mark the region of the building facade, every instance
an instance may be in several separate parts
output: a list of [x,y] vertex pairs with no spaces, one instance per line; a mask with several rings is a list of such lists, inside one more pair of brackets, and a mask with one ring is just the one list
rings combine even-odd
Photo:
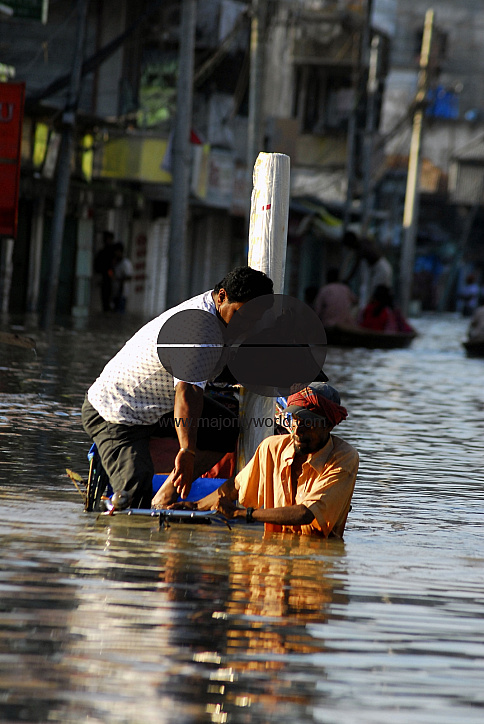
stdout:
[[[415,272],[416,280],[414,295],[425,309],[451,310],[456,308],[460,282],[472,271],[484,285],[484,264],[482,190],[484,175],[481,142],[484,132],[484,60],[481,50],[484,39],[484,8],[480,0],[443,0],[435,6],[425,118],[422,138],[420,192]],[[385,150],[385,165],[379,181],[377,204],[385,219],[382,233],[398,264],[410,142],[413,105],[416,96],[423,28],[429,4],[423,0],[394,0],[380,4],[379,12],[393,28],[389,72],[386,80],[381,129]]]
[[[352,137],[356,203],[365,177],[362,132],[366,124],[364,43],[379,37],[381,59],[388,57],[389,37],[384,23],[372,30],[365,0],[267,0],[254,4],[233,0],[199,0],[195,38],[188,231],[186,270],[190,295],[212,286],[234,265],[246,263],[248,218],[254,151],[281,152],[291,156],[291,209],[286,290],[302,298],[306,286],[322,283],[327,265],[341,256],[337,242],[348,207],[348,147]],[[166,303],[167,278],[172,184],[171,143],[176,122],[176,87],[179,62],[181,3],[177,1],[103,0],[88,5],[82,86],[77,113],[57,304],[58,314],[83,316],[100,308],[98,282],[91,265],[105,229],[123,243],[135,268],[128,311],[148,317],[161,312]],[[50,280],[48,249],[56,200],[56,177],[62,121],[78,28],[75,2],[60,0],[50,5],[46,24],[14,16],[0,19],[1,62],[15,68],[17,80],[26,80],[27,98],[23,136],[19,228],[14,244],[8,243],[8,283],[3,285],[2,309],[12,312],[40,312]],[[386,69],[383,60],[378,65],[378,88],[373,108],[372,133],[378,130]],[[254,37],[254,10],[257,6],[257,33]]]

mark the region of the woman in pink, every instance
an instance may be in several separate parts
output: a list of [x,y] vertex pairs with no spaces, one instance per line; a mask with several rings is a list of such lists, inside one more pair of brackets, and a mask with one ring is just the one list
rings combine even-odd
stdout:
[[355,325],[355,313],[358,300],[356,296],[346,284],[338,281],[338,270],[334,268],[329,268],[327,276],[327,284],[320,289],[316,297],[314,304],[314,308],[326,329],[337,325]]

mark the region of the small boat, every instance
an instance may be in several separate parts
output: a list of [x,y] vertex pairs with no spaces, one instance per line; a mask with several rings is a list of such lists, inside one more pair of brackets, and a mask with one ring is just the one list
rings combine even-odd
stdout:
[[157,519],[160,528],[169,528],[171,523],[210,524],[215,521],[231,529],[232,521],[229,523],[227,519],[215,510],[206,511],[202,511],[186,509],[142,509],[127,509],[111,511],[109,510],[100,512],[98,520],[105,519],[107,523],[114,516],[118,517],[121,516],[125,520],[127,516],[134,521],[149,520]]
[[484,339],[482,338],[471,340],[470,338],[462,344],[466,350],[467,355],[470,357],[484,357]]
[[336,325],[336,326],[325,328],[328,345],[332,346],[351,347],[362,347],[372,349],[395,349],[408,347],[417,335],[415,330],[407,332],[390,332],[376,331],[356,326]]
[[6,332],[0,331],[0,343],[15,346],[21,347],[27,349],[35,349],[36,343],[34,339],[16,333]]
[[[83,498],[85,512],[95,512],[101,516],[142,516],[153,519],[158,518],[160,527],[168,527],[169,522],[204,523],[220,522],[230,528],[226,519],[215,510],[199,511],[189,506],[185,509],[147,509],[127,508],[120,510],[115,510],[110,499],[113,492],[106,474],[101,465],[96,446],[92,445],[87,456],[90,462],[88,481],[84,481],[82,476],[69,469],[65,469],[67,474]],[[193,481],[189,495],[183,501],[179,498],[180,504],[195,502],[199,500],[215,490],[225,482],[225,478],[210,478],[200,477]],[[168,474],[154,474],[152,482],[153,496],[166,480]]]

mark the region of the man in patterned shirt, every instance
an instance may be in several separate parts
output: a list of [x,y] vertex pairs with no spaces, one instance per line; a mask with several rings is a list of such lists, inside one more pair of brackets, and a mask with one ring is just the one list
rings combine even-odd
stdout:
[[[203,393],[207,380],[215,378],[221,370],[217,364],[223,344],[220,322],[226,326],[243,304],[259,296],[273,293],[273,282],[265,274],[249,267],[239,267],[230,272],[215,288],[166,311],[140,329],[105,367],[88,392],[82,408],[82,421],[85,430],[96,444],[99,456],[115,493],[114,501],[119,501],[119,506],[144,507],[166,505],[178,496],[187,496],[193,480],[212,468],[226,453],[235,449],[238,433],[238,421],[231,412]],[[152,479],[154,471],[149,449],[151,436],[176,436],[180,446],[173,469],[164,485],[152,501]]]

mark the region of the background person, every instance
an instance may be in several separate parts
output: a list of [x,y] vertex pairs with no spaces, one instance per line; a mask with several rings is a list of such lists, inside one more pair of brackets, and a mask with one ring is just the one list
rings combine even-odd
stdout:
[[112,291],[114,310],[121,313],[125,311],[130,289],[130,281],[133,277],[134,271],[132,263],[124,254],[124,247],[122,243],[118,242],[114,246],[113,280]]
[[103,248],[99,250],[94,259],[94,270],[100,277],[101,302],[103,311],[111,311],[112,307],[112,291],[115,247],[114,240],[114,233],[105,229],[103,233]]
[[472,317],[469,327],[468,332],[468,336],[469,340],[475,341],[480,340],[484,341],[484,306],[479,306],[475,311]]
[[320,288],[314,302],[314,309],[320,318],[325,328],[330,328],[337,325],[354,326],[356,323],[356,318],[358,299],[347,284],[339,281],[339,273],[337,268],[333,267],[328,270],[326,284]]
[[368,302],[377,287],[382,285],[387,287],[391,291],[393,288],[393,269],[390,263],[383,254],[374,241],[368,238],[361,239],[353,231],[348,231],[344,234],[342,242],[344,246],[356,252],[356,258],[352,268],[344,281],[349,283],[358,270],[360,274],[360,286],[359,293],[360,307],[364,307]]
[[457,311],[466,317],[471,317],[479,306],[480,288],[475,274],[469,273],[466,277],[464,282],[459,290],[457,304]]
[[359,320],[360,326],[371,330],[391,333],[400,332],[410,332],[414,331],[405,319],[399,309],[394,306],[393,296],[387,286],[383,285],[378,285],[375,290],[369,302],[364,309]]

